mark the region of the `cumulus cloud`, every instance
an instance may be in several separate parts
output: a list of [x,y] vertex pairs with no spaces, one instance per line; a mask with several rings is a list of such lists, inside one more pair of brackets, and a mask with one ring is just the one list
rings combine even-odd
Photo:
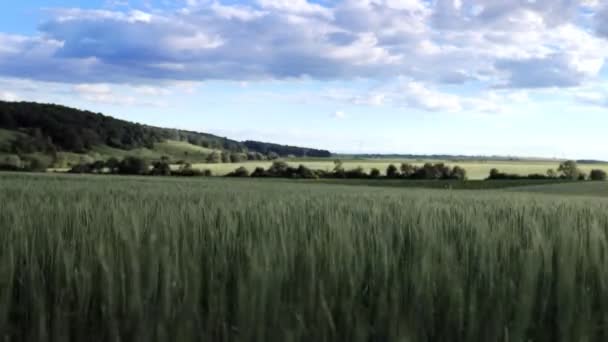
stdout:
[[[258,0],[236,5],[227,2],[189,0],[186,7],[176,9],[118,10],[55,9],[49,12],[49,19],[39,26],[39,34],[30,36],[0,34],[0,75],[48,81],[75,83],[153,83],[162,80],[201,81],[214,79],[244,81],[309,77],[321,80],[347,80],[360,78],[384,80],[405,77],[421,84],[456,84],[477,83],[488,89],[499,87],[518,88],[568,87],[580,85],[598,76],[608,54],[605,42],[599,35],[608,36],[608,7],[592,0],[435,0],[348,0],[318,3],[307,0]],[[448,97],[440,104],[428,99],[417,104],[423,107],[453,110],[459,106]],[[597,37],[589,28],[593,19],[597,21]],[[425,89],[414,86],[405,92],[424,93]],[[386,99],[377,97],[367,102],[383,103]]]

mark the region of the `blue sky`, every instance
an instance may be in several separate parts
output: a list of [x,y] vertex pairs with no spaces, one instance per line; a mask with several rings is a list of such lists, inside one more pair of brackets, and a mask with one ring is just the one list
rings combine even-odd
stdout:
[[534,156],[608,159],[604,128],[608,126],[608,3],[598,0],[260,0],[245,1],[209,0],[23,0],[2,3],[0,14],[0,100],[60,103],[143,123],[210,132],[238,139],[254,139],[324,148],[339,152],[372,153],[436,153]]

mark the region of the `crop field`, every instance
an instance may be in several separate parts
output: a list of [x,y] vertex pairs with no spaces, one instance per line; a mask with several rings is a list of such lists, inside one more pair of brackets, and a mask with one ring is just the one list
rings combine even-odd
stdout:
[[0,334],[3,340],[28,341],[332,341],[607,341],[608,329],[608,200],[596,197],[562,196],[508,192],[503,190],[469,191],[370,187],[276,181],[88,176],[1,174],[0,179]]
[[[463,167],[467,172],[468,178],[474,180],[479,180],[487,178],[492,168],[496,168],[505,173],[525,175],[532,174],[546,174],[548,169],[557,169],[559,165],[560,161],[490,161],[486,162],[474,161],[464,161],[452,162],[444,161],[447,165],[452,166],[457,165]],[[403,162],[407,162],[421,167],[426,161],[408,160],[393,160],[379,159],[373,160],[369,160],[344,160],[343,165],[345,169],[353,169],[361,166],[367,173],[373,168],[378,168],[383,174],[391,163],[398,166]],[[266,161],[249,162],[226,164],[196,164],[195,167],[201,169],[210,169],[216,175],[224,175],[229,173],[242,166],[246,167],[249,171],[253,171],[257,167],[262,167],[266,169],[271,166],[272,162]],[[312,169],[316,169],[329,171],[334,168],[334,161],[329,160],[315,160],[311,161],[307,160],[299,161],[300,160],[287,161],[290,165],[297,166],[302,164]],[[582,164],[578,166],[584,172],[588,173],[593,169],[602,169],[608,172],[608,164]],[[429,162],[443,162],[439,160],[429,160]]]

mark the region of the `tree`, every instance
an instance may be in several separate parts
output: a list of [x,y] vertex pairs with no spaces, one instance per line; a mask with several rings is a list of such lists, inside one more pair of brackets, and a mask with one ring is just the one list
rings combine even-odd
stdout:
[[223,152],[221,155],[221,159],[222,163],[230,163],[231,161],[231,153],[229,152]]
[[267,172],[269,176],[275,177],[279,177],[286,176],[287,173],[289,169],[289,165],[285,162],[281,161],[275,161],[272,165],[268,170]]
[[171,169],[170,164],[164,161],[158,161],[153,164],[153,168],[151,172],[152,175],[163,176],[167,176],[171,175]]
[[579,178],[581,171],[580,171],[576,162],[569,160],[571,161],[566,161],[560,164],[558,170],[562,175],[563,178],[568,179],[575,180],[579,179]]
[[454,166],[451,171],[450,177],[451,179],[460,180],[467,180],[466,171],[464,168],[458,166]]
[[379,169],[375,168],[371,169],[370,173],[370,177],[373,178],[379,178],[381,175],[381,173]]
[[230,162],[235,163],[239,163],[247,159],[247,158],[244,154],[238,153],[233,153],[231,154],[230,155]]
[[23,163],[20,157],[16,155],[9,155],[4,158],[2,166],[9,169],[18,170],[22,168],[23,168]]
[[251,175],[251,177],[267,177],[268,175],[264,168],[260,167],[256,167],[254,171]]
[[217,151],[208,155],[207,159],[207,163],[220,163],[222,160],[222,155],[218,152]]
[[102,173],[104,169],[106,166],[105,162],[100,160],[98,160],[89,165],[91,165],[91,167],[92,171],[98,173]]
[[395,178],[399,177],[399,173],[397,167],[394,165],[392,164],[387,167],[386,176],[389,178]]
[[120,163],[121,162],[117,159],[113,157],[107,160],[105,164],[108,169],[110,173],[117,173],[119,169]]
[[27,165],[27,170],[35,172],[46,172],[48,167],[49,166],[47,162],[40,158],[36,157],[29,157],[25,159],[28,166]]
[[250,174],[248,170],[244,167],[240,167],[233,171],[233,172],[228,174],[227,176],[230,177],[249,177]]
[[149,165],[147,161],[141,158],[135,157],[127,157],[121,161],[118,168],[118,172],[121,174],[136,175],[143,175],[149,173]]
[[414,175],[417,169],[415,166],[408,163],[402,163],[400,168],[402,176],[406,178],[409,178]]
[[279,154],[276,153],[272,151],[270,151],[267,156],[268,159],[271,160],[275,160],[280,158]]
[[548,169],[547,172],[547,177],[550,178],[558,178],[558,173],[553,169]]
[[607,173],[603,170],[597,169],[595,169],[590,172],[590,180],[595,181],[606,181],[607,177]]
[[297,170],[297,174],[299,178],[310,179],[314,179],[318,178],[314,170],[312,170],[304,165],[300,165]]

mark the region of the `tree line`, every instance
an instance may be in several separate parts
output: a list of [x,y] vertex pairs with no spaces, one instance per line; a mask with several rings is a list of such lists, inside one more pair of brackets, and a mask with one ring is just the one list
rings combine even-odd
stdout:
[[279,178],[290,178],[313,179],[326,178],[359,179],[378,179],[382,178],[391,179],[409,179],[432,180],[466,180],[466,170],[458,166],[449,167],[442,163],[427,163],[420,167],[407,163],[401,164],[399,168],[392,164],[388,166],[384,174],[377,168],[373,168],[367,173],[363,168],[345,169],[342,162],[337,160],[332,171],[310,169],[304,165],[300,165],[296,167],[291,166],[283,161],[276,161],[267,169],[258,166],[251,174],[248,169],[244,167],[240,167],[226,176],[231,177]]
[[81,163],[71,168],[68,172],[76,174],[109,174],[130,175],[153,176],[184,176],[188,177],[199,176],[204,176],[208,177],[212,176],[211,170],[201,170],[194,168],[188,163],[181,164],[175,169],[172,168],[168,159],[164,158],[158,161],[150,162],[145,159],[136,157],[127,157],[119,161],[117,158],[111,158],[105,161],[100,160],[89,163]]
[[593,169],[588,175],[580,169],[577,162],[571,160],[560,163],[558,170],[550,169],[544,174],[533,174],[525,175],[504,173],[495,168],[491,170],[489,175],[488,180],[522,180],[527,179],[538,180],[557,179],[574,181],[575,180],[583,181],[587,180],[598,181],[605,181],[607,178],[607,174],[604,170],[598,169]]

